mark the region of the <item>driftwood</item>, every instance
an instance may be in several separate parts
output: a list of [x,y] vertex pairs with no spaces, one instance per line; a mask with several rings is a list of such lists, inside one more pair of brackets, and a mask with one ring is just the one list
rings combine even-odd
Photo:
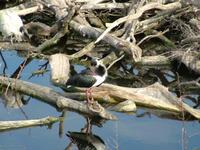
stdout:
[[[124,87],[108,84],[103,84],[102,86],[95,88],[93,88],[93,97],[100,102],[109,103],[118,103],[126,100],[130,100],[134,102],[138,106],[146,107],[168,111],[172,113],[178,113],[180,114],[184,112],[189,114],[199,120],[200,118],[200,111],[196,109],[193,108],[176,97],[171,93],[169,92],[167,88],[163,86],[158,83],[155,84],[147,87],[141,88],[134,88]],[[66,93],[65,96],[68,97],[81,100],[84,96],[84,94],[82,93]]]
[[[9,1],[4,7],[3,11],[9,9],[16,12],[19,16],[23,16],[24,30],[30,34],[25,36],[22,42],[10,44],[10,39],[6,39],[2,38],[0,45],[0,50],[17,50],[20,57],[25,57],[25,61],[19,66],[14,77],[18,79],[12,79],[0,76],[0,82],[4,89],[9,90],[34,97],[61,109],[67,109],[91,116],[96,116],[113,120],[117,118],[105,110],[101,112],[95,112],[91,110],[83,103],[73,100],[85,100],[85,96],[84,89],[79,89],[78,92],[70,93],[65,93],[66,98],[61,94],[51,89],[20,80],[18,80],[23,69],[23,65],[26,60],[38,58],[41,59],[47,59],[50,63],[52,75],[51,81],[56,85],[64,84],[68,78],[70,70],[70,65],[82,64],[82,60],[90,56],[95,56],[100,57],[108,68],[109,77],[107,81],[113,84],[105,84],[92,90],[95,100],[108,104],[114,104],[113,110],[118,111],[134,111],[141,106],[147,108],[152,108],[155,110],[166,111],[169,113],[161,116],[178,115],[183,119],[183,113],[189,114],[192,119],[200,119],[200,114],[198,109],[194,109],[182,101],[178,96],[184,96],[185,93],[193,94],[191,92],[196,84],[197,93],[200,88],[199,79],[187,82],[183,82],[182,76],[177,73],[177,70],[173,70],[173,60],[185,64],[185,66],[199,75],[199,55],[198,57],[200,27],[199,18],[200,18],[199,11],[195,7],[199,7],[198,1],[189,1],[185,0],[181,1],[149,1],[113,2],[113,3],[103,0],[77,0],[73,1],[55,0],[41,0],[40,2],[33,0],[30,1],[24,1],[18,6]],[[168,66],[167,70],[158,70],[164,66]],[[167,86],[172,91],[177,94],[177,96],[168,91]],[[164,85],[152,84],[158,81]],[[35,15],[39,16],[37,22],[35,22]],[[129,85],[136,88],[124,87]],[[167,78],[175,80],[171,82]],[[188,7],[188,3],[193,4]],[[6,61],[4,63],[6,67]]]
[[[128,42],[122,39],[121,39],[109,34],[108,35],[107,33],[103,39],[104,42],[109,44],[115,48],[118,49],[125,51],[127,54],[132,55],[132,50],[134,49],[140,53],[138,57],[142,57],[140,56],[141,54],[141,49],[139,47],[135,45],[130,45],[132,44]],[[77,32],[78,32],[84,35],[92,38],[96,38],[100,36],[103,32],[104,31],[100,29],[96,29],[92,27],[88,26],[82,25],[74,21],[71,21],[69,24],[71,28]]]
[[131,100],[126,100],[122,102],[120,102],[117,104],[110,107],[109,108],[110,110],[120,112],[136,112],[137,108],[135,102]]
[[56,55],[51,55],[49,59],[50,66],[51,68],[51,80],[53,84],[58,85],[58,84],[62,84],[66,83],[69,77],[70,66],[68,57],[66,55],[62,54],[54,54]]
[[25,128],[34,126],[38,126],[51,125],[54,123],[58,122],[61,119],[54,117],[44,117],[46,118],[36,119],[30,120],[26,120],[10,121],[0,121],[0,131],[10,130],[12,129]]
[[41,86],[39,85],[24,81],[8,78],[0,76],[0,84],[6,87],[12,88],[12,89],[22,93],[36,98],[44,102],[52,105],[60,109],[66,109],[84,114],[94,117],[100,117],[106,119],[115,120],[116,118],[115,116],[103,109],[101,112],[94,112],[88,108],[86,104],[78,102],[68,98],[64,97],[59,93],[54,91],[50,88]]

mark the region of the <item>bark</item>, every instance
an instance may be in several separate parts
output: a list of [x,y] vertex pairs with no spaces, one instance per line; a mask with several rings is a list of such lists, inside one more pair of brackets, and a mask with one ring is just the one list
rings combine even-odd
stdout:
[[38,126],[49,125],[59,121],[59,118],[53,117],[44,117],[46,118],[36,119],[30,120],[26,120],[10,121],[0,121],[0,131],[10,130],[12,129],[25,128],[34,126]]
[[69,60],[67,56],[63,54],[55,54],[50,56],[49,61],[51,69],[51,80],[53,84],[58,85],[60,84],[63,85],[66,83],[69,77],[70,67]]
[[9,78],[0,76],[0,83],[2,86],[11,88],[26,95],[28,95],[38,99],[55,107],[61,109],[66,109],[80,113],[88,115],[94,117],[100,117],[104,119],[116,120],[116,117],[104,109],[100,112],[94,112],[88,108],[86,104],[79,102],[73,100],[69,98],[67,98],[63,96],[59,93],[54,91],[53,89],[35,84],[28,82],[20,80],[14,79]]
[[[133,88],[118,86],[117,85],[105,84],[99,87],[93,88],[93,97],[100,102],[109,103],[113,103],[113,104],[121,102],[126,100],[130,100],[134,102],[135,102],[136,106],[140,106],[150,108],[163,110],[168,111],[172,113],[179,113],[179,115],[184,112],[190,114],[195,118],[199,120],[200,118],[200,111],[197,109],[192,108],[192,107],[185,103],[175,96],[170,92],[169,92],[167,88],[163,86],[158,83],[156,83],[152,85],[147,87],[141,88]],[[78,93],[71,94],[73,93],[65,93],[66,97],[70,97],[72,98],[81,100],[81,97],[85,95]]]

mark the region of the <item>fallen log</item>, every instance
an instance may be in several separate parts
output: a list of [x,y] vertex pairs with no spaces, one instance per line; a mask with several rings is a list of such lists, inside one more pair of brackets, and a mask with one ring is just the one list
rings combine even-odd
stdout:
[[59,93],[50,88],[39,85],[24,81],[16,79],[0,76],[0,85],[6,87],[8,87],[19,92],[23,93],[23,94],[31,96],[41,101],[49,104],[57,108],[62,109],[67,109],[76,112],[94,117],[100,117],[104,119],[111,120],[115,120],[117,119],[116,116],[115,116],[108,112],[104,109],[99,112],[93,111],[90,109],[83,103],[67,98],[63,96]]
[[[115,104],[126,100],[130,100],[134,102],[135,102],[136,106],[140,106],[155,109],[157,109],[169,111],[173,113],[180,113],[178,114],[186,113],[190,114],[193,117],[199,120],[200,118],[200,110],[195,109],[185,103],[180,99],[175,96],[170,92],[169,92],[167,88],[158,83],[142,88],[133,88],[125,87],[109,84],[102,84],[101,86],[93,88],[93,92],[92,93],[94,98],[100,102],[108,103],[112,103]],[[66,93],[65,96],[68,97],[81,100],[84,99],[84,94],[79,92],[77,93]],[[80,90],[84,91],[84,89],[79,89],[80,92]]]

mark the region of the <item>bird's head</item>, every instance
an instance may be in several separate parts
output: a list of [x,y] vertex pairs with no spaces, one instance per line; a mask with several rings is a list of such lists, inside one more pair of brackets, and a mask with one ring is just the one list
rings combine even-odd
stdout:
[[95,57],[94,56],[91,60],[91,66],[95,67],[99,67],[97,66],[101,65],[101,62],[99,58]]

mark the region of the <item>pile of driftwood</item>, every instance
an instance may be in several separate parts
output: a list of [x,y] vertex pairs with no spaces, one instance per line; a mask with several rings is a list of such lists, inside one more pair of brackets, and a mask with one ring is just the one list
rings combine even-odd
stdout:
[[24,106],[20,99],[23,99],[23,95],[28,95],[50,104],[60,110],[65,109],[77,112],[88,116],[99,117],[109,120],[115,120],[116,116],[113,115],[105,109],[98,111],[94,111],[88,108],[83,101],[86,99],[84,89],[78,89],[63,93],[57,92],[50,88],[25,81],[20,80],[20,75],[24,68],[34,59],[44,59],[48,62],[36,71],[32,70],[32,76],[39,75],[47,72],[47,65],[50,64],[51,80],[54,85],[63,87],[69,77],[74,71],[72,65],[79,64],[86,66],[90,62],[86,60],[88,56],[93,56],[101,58],[107,67],[109,76],[105,84],[93,89],[93,98],[107,108],[115,111],[130,112],[136,111],[138,107],[151,108],[148,110],[161,117],[185,120],[189,120],[200,119],[200,110],[198,109],[200,85],[198,75],[200,74],[199,47],[200,20],[199,1],[157,0],[128,0],[124,1],[100,0],[34,0],[27,1],[21,0],[16,2],[9,1],[1,2],[0,20],[6,20],[5,14],[16,16],[23,20],[18,22],[19,27],[11,31],[7,31],[6,27],[12,28],[14,18],[9,19],[7,27],[0,23],[2,38],[0,45],[1,51],[13,50],[18,52],[18,56],[23,57],[24,60],[11,76],[6,74],[6,61],[1,52],[1,57],[4,63],[3,73],[0,77],[1,92],[2,98],[6,105],[12,107]]

